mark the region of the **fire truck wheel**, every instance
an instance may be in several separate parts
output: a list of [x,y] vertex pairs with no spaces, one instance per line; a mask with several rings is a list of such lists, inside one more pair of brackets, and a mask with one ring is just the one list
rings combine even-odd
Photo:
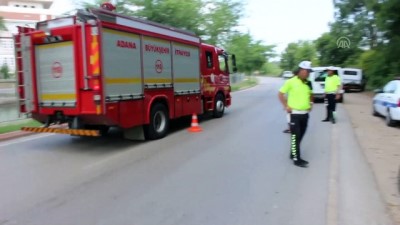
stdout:
[[162,138],[166,136],[169,126],[169,116],[167,108],[164,104],[160,103],[155,103],[157,104],[154,104],[151,110],[150,117],[150,124],[144,126],[144,130],[145,138],[148,140],[153,140]]
[[217,118],[221,118],[223,116],[225,108],[225,101],[224,96],[220,93],[216,95],[214,109],[213,113],[213,117]]

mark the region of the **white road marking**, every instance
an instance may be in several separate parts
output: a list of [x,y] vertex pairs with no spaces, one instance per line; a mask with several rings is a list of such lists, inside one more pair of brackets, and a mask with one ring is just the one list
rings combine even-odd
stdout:
[[333,126],[332,131],[332,136],[331,141],[332,145],[331,150],[331,155],[330,170],[328,192],[327,213],[326,224],[329,225],[338,225],[338,145],[339,139],[338,130],[337,126]]
[[26,142],[42,138],[54,135],[56,134],[37,134],[39,135],[35,135],[32,137],[18,138],[14,140],[6,141],[5,143],[1,144],[0,143],[0,148],[3,147],[15,144],[20,144],[18,143]]

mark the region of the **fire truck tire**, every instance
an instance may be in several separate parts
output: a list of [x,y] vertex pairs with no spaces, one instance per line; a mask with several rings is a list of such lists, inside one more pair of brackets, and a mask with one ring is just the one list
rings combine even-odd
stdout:
[[157,103],[152,106],[150,114],[150,122],[148,125],[144,125],[144,134],[146,139],[148,140],[152,140],[159,139],[165,137],[168,131],[169,127],[169,114],[167,108],[164,104],[160,103]]
[[213,117],[216,118],[221,118],[223,116],[225,108],[225,99],[223,95],[224,94],[218,93],[216,96],[214,106]]

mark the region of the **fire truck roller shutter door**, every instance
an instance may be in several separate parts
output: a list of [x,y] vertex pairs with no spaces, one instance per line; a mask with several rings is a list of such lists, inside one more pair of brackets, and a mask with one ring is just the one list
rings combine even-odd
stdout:
[[174,92],[178,94],[193,93],[200,93],[200,76],[199,47],[181,44],[173,42],[173,61],[174,83]]
[[102,44],[103,48],[102,50],[103,58],[103,73],[105,81],[105,88],[106,98],[110,100],[116,100],[140,98],[142,96],[143,92],[141,76],[141,64],[140,41],[140,36],[135,34],[103,28]]
[[152,88],[160,88],[171,87],[172,83],[171,57],[171,47],[170,42],[161,39],[143,36],[143,65],[144,79],[145,87]]
[[74,107],[77,101],[76,86],[75,61],[73,51],[73,42],[70,41],[63,42],[41,45],[36,46],[36,59],[39,96],[39,101],[43,107]]

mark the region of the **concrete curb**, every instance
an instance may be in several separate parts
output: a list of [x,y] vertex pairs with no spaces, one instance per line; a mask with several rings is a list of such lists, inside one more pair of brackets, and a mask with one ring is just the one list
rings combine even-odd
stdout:
[[10,140],[27,136],[32,136],[30,135],[38,134],[36,133],[21,131],[13,131],[15,132],[3,133],[5,134],[0,134],[0,142],[6,141]]
[[[39,134],[43,134],[44,133],[39,133],[23,131],[19,130],[21,131],[15,131],[2,134],[0,134],[0,142],[6,141],[18,138],[35,135]],[[65,125],[53,125],[48,128],[66,128]]]

